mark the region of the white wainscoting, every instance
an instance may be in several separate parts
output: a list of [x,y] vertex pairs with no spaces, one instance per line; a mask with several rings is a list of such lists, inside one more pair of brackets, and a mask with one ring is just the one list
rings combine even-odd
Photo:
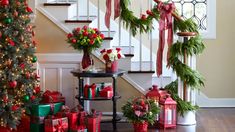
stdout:
[[37,54],[38,60],[38,66],[40,77],[40,85],[42,90],[45,91],[45,90],[60,91],[66,99],[66,105],[67,105],[71,108],[76,105],[77,101],[74,96],[78,93],[76,87],[78,86],[78,82],[77,78],[73,77],[71,73],[70,73],[73,69],[77,69],[78,68],[82,58],[82,54]]

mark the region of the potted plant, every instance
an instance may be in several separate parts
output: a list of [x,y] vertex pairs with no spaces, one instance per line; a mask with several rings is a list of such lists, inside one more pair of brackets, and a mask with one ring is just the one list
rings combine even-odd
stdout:
[[132,100],[128,101],[122,108],[123,115],[132,123],[133,123],[134,128],[135,132],[147,132],[148,124],[154,124],[156,117],[160,110],[155,101],[150,99],[146,99],[145,97],[137,97]]
[[90,70],[92,65],[94,64],[92,59],[90,55],[92,51],[93,50],[94,50],[101,47],[102,42],[104,38],[104,35],[96,28],[90,28],[86,26],[82,27],[84,28],[75,28],[72,32],[67,35],[67,41],[70,45],[71,46],[75,49],[80,51],[83,50],[82,67],[83,71],[87,71]]
[[115,49],[104,49],[100,51],[101,55],[101,60],[102,58],[105,62],[106,68],[106,72],[116,72],[118,69],[118,64],[117,60],[122,59],[120,58],[124,58],[124,56],[121,52],[121,48],[117,48]]

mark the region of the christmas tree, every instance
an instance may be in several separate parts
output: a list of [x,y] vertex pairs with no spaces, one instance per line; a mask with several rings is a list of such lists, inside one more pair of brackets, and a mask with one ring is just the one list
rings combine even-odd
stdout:
[[38,77],[37,73],[34,73],[35,69],[33,66],[37,61],[35,54],[36,46],[35,48],[36,43],[33,39],[34,33],[32,24],[30,26],[30,19],[29,15],[32,13],[32,9],[28,5],[26,0],[1,0],[0,3],[0,80],[0,127],[6,127],[12,129],[16,129],[16,127],[20,122],[21,117],[27,107],[34,103],[37,103],[39,100],[38,96],[40,95],[40,88],[38,84]]

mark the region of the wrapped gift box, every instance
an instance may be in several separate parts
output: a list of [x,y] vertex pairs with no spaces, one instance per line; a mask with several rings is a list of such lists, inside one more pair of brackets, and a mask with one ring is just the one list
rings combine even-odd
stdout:
[[21,118],[21,120],[19,126],[17,126],[17,132],[30,132],[30,116],[26,115],[27,114],[23,114]]
[[110,86],[108,86],[106,87],[100,91],[99,96],[100,94],[100,97],[112,98],[113,96],[113,88]]
[[96,94],[96,84],[92,83],[94,84],[90,85],[86,84],[84,87],[84,97],[87,98],[92,99],[90,98],[95,98]]
[[44,129],[45,127],[45,132],[68,132],[68,121],[67,117],[63,117],[65,118],[53,118],[45,119],[44,121],[45,125]]
[[87,119],[87,124],[88,132],[100,132],[101,131],[100,126],[101,119],[102,113],[101,112],[97,112],[93,111],[92,114],[88,115],[86,121]]
[[62,94],[60,92],[56,91],[52,91],[46,90],[48,91],[44,92],[43,96],[42,103],[53,103],[64,102],[65,104],[65,97],[62,97]]
[[100,96],[99,93],[102,89],[108,86],[112,86],[112,83],[100,82],[102,83],[96,83],[96,97],[99,97]]
[[55,103],[51,104],[47,104],[33,105],[30,111],[31,112],[30,119],[30,131],[35,132],[43,132],[44,130],[44,118],[45,118],[49,115],[53,115],[57,113],[59,110],[60,112],[61,106],[62,108],[63,103]]

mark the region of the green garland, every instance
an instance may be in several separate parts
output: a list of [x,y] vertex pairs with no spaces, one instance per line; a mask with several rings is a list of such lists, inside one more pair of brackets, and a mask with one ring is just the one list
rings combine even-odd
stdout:
[[[200,74],[197,71],[193,70],[188,66],[181,62],[178,58],[179,56],[183,56],[184,54],[189,55],[197,55],[203,52],[203,51],[205,47],[199,34],[195,37],[192,37],[188,42],[184,43],[179,42],[179,41],[172,45],[170,49],[170,55],[168,67],[169,65],[176,73],[178,77],[186,82],[187,86],[189,86],[192,88],[198,88],[198,89],[202,86],[204,86],[204,80]],[[130,29],[133,36],[135,36],[138,32],[142,33],[146,33],[152,30],[153,29],[152,24],[154,19],[158,21],[160,17],[160,13],[157,9],[157,4],[155,5],[153,9],[149,10],[152,12],[145,18],[147,19],[142,19],[137,17],[133,15],[134,13],[127,8],[130,4],[130,0],[122,0],[120,1],[121,9],[121,16],[120,16],[125,26],[125,27]],[[197,106],[193,106],[190,102],[186,102],[179,97],[177,93],[177,81],[175,81],[166,86],[166,88],[172,96],[177,102],[178,114],[179,112],[182,116],[185,112],[195,110],[199,107]],[[197,24],[191,19],[183,20],[181,20],[174,18],[174,33],[179,32],[177,31],[184,32],[194,32],[199,33]]]

